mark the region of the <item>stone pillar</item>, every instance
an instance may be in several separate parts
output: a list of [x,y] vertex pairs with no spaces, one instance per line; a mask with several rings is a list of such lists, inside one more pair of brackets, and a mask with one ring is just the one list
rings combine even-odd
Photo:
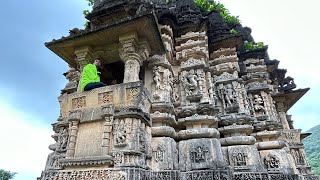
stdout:
[[135,32],[119,37],[119,40],[122,46],[119,51],[120,55],[120,57],[125,64],[124,80],[123,81],[124,83],[133,82],[139,81],[139,77],[140,67],[145,59],[149,56],[150,49],[147,42],[145,41],[139,41],[138,38],[137,34]]
[[92,62],[93,60],[92,50],[91,47],[87,46],[82,46],[84,47],[77,48],[74,53],[75,53],[77,62],[79,63],[80,67],[81,71],[85,65]]
[[284,102],[285,102],[285,98],[283,97],[281,98],[275,98],[277,111],[279,115],[281,123],[282,123],[283,129],[290,129],[290,128],[287,118],[286,110]]

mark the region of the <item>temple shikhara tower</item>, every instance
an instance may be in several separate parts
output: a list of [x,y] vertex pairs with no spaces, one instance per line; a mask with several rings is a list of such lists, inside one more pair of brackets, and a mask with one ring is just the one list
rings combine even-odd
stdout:
[[[46,166],[38,180],[241,180],[319,180],[307,162],[302,139],[309,135],[293,128],[293,121],[287,112],[309,89],[297,89],[292,77],[286,77],[286,70],[278,68],[279,61],[270,59],[267,52],[268,47],[255,42],[250,34],[252,30],[237,23],[230,23],[217,11],[204,11],[192,0],[96,0],[92,11],[87,16],[90,25],[84,30],[72,29],[69,36],[46,43],[47,47],[65,61],[71,67],[64,75],[69,81],[58,98],[61,108],[59,117],[53,125],[53,139],[57,142],[48,147],[53,152],[48,155]],[[102,60],[101,81],[109,85],[104,87],[82,92],[79,85],[82,70],[86,64],[92,63],[96,57]],[[246,48],[249,43],[253,48]]]

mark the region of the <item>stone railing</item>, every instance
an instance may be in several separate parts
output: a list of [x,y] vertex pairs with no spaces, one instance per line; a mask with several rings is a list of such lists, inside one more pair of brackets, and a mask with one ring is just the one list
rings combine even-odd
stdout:
[[106,106],[112,106],[116,109],[136,108],[141,110],[144,113],[148,114],[150,110],[151,104],[150,95],[147,89],[143,85],[142,81],[137,81],[139,82],[126,83],[108,86],[91,90],[86,92],[76,93],[64,95],[59,97],[59,100],[61,108],[61,114],[62,118],[68,118],[71,113],[72,112],[80,111],[82,115],[90,113],[95,114],[102,114],[101,109]]

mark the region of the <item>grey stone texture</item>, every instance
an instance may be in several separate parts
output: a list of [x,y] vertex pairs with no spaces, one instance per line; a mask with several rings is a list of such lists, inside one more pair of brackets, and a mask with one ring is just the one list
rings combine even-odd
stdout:
[[[64,74],[69,81],[58,98],[61,109],[57,122],[53,124],[53,138],[56,142],[48,147],[53,152],[48,155],[46,166],[38,180],[200,180],[318,180],[307,161],[301,139],[306,136],[301,134],[301,130],[294,129],[291,119],[287,112],[309,89],[296,89],[293,78],[285,76],[285,70],[278,68],[279,61],[269,59],[266,47],[250,50],[243,48],[244,41],[253,41],[250,28],[243,28],[240,24],[228,25],[217,12],[202,12],[195,4],[193,0],[121,0],[117,1],[105,0],[96,0],[92,11],[87,17],[91,24],[84,30],[72,29],[69,36],[50,42],[45,45],[69,64],[70,69]],[[101,81],[110,82],[115,79],[117,83],[82,93],[79,87],[81,71],[86,64],[93,62],[96,57],[102,60]],[[232,28],[238,29],[238,34],[229,33]]]

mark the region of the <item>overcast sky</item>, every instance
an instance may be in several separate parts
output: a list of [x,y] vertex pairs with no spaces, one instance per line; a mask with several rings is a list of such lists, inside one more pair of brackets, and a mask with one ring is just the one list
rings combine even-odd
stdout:
[[[44,42],[50,41],[68,35],[68,30],[77,27],[82,27],[85,21],[81,11],[87,8],[85,0],[30,0],[28,1],[4,1],[0,13],[0,19],[2,23],[0,31],[0,60],[2,67],[0,73],[0,139],[1,143],[0,162],[0,168],[18,172],[15,180],[35,180],[41,173],[45,166],[47,156],[49,152],[48,145],[54,141],[49,137],[53,134],[50,124],[54,123],[58,117],[59,109],[57,98],[66,81],[62,74],[68,69],[65,62],[44,47]],[[280,60],[280,67],[288,69],[287,75],[294,77],[298,88],[312,87],[311,89],[289,112],[293,117],[295,127],[305,131],[314,126],[320,124],[319,119],[320,95],[318,94],[320,87],[319,74],[320,61],[317,54],[320,40],[318,19],[320,15],[318,0],[307,0],[303,1],[293,0],[221,0],[233,15],[239,15],[243,25],[251,27],[253,31],[252,34],[256,41],[262,41],[269,46],[269,54],[271,58]]]

